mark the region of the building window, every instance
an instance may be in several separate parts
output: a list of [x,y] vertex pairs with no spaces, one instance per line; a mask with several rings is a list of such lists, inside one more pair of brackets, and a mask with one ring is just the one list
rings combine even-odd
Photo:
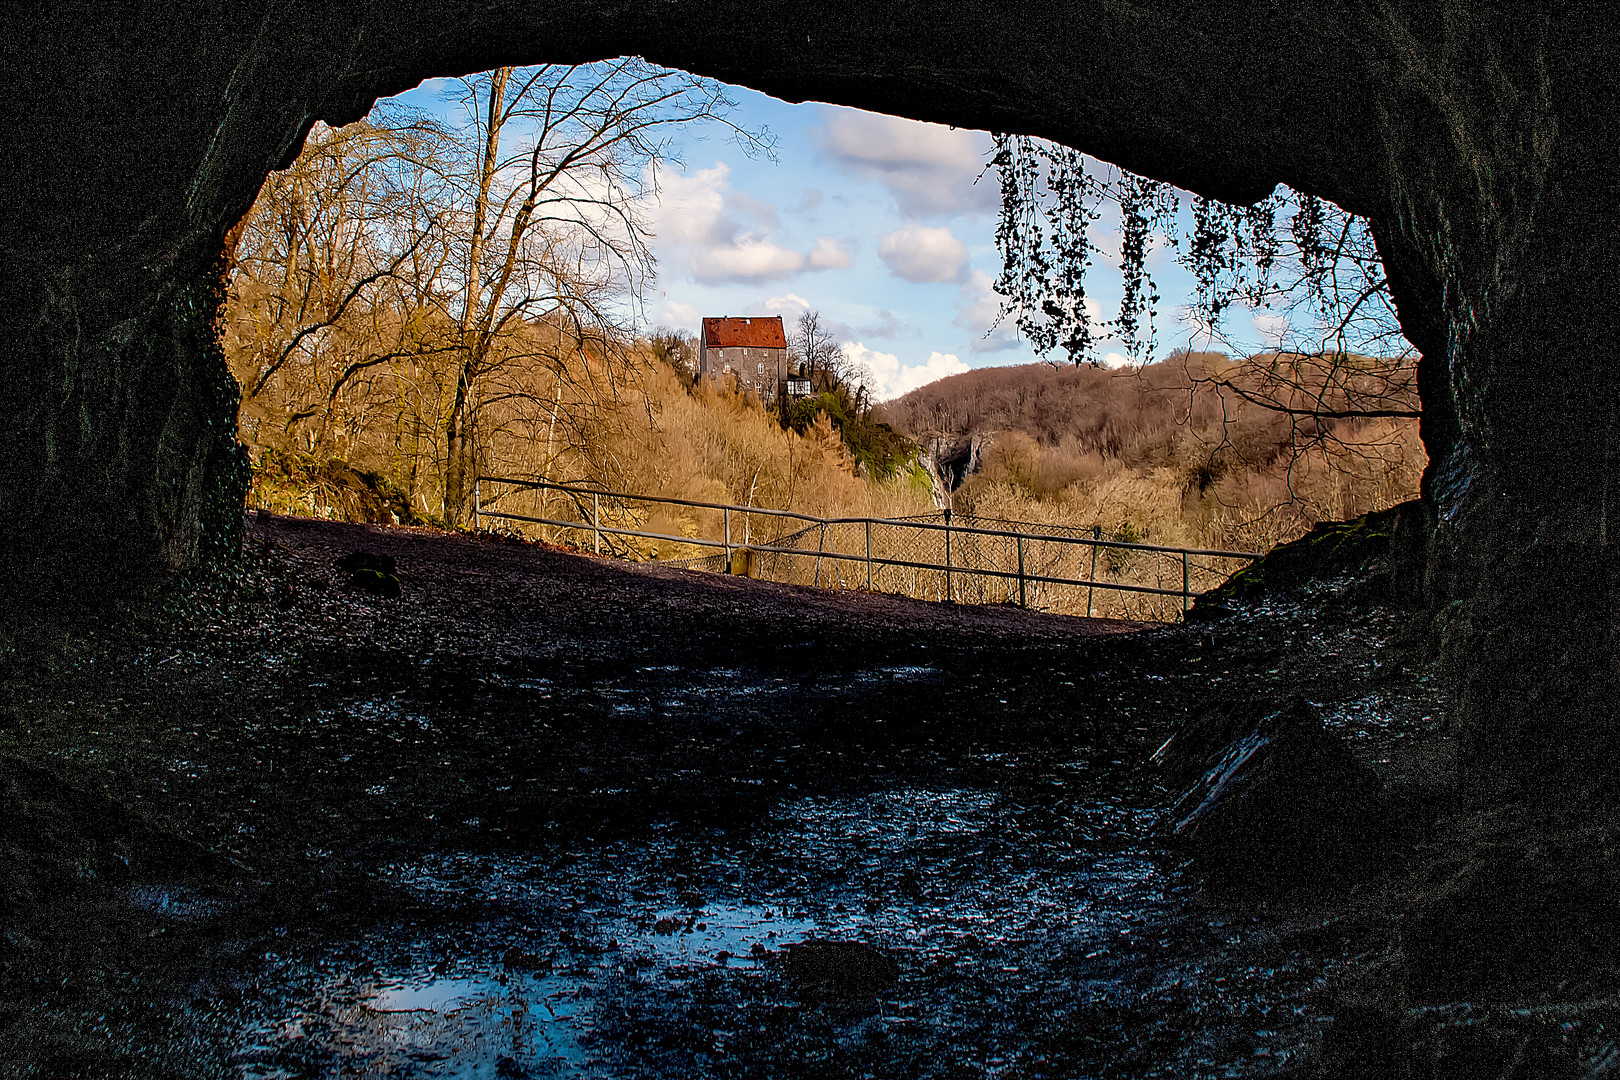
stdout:
[[765,365],[762,363],[757,363],[757,375],[763,375],[765,371]]

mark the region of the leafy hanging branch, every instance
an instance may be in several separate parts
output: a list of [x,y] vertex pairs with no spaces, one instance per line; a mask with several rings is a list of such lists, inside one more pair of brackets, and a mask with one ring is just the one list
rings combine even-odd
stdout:
[[[1410,421],[1422,415],[1416,383],[1416,354],[1401,332],[1382,264],[1367,222],[1312,196],[1281,190],[1249,206],[1236,206],[1178,191],[1170,185],[1092,162],[1069,150],[1029,137],[996,135],[993,163],[999,173],[1002,203],[996,236],[1005,267],[994,288],[1004,297],[1000,318],[1014,317],[1019,330],[1042,355],[1061,349],[1073,364],[1098,363],[1099,343],[1118,344],[1138,365],[1152,360],[1161,294],[1148,265],[1154,249],[1170,251],[1196,282],[1194,300],[1181,315],[1214,345],[1218,341],[1240,357],[1236,362],[1182,348],[1169,357],[1181,367],[1189,417],[1213,401],[1221,418],[1219,440],[1201,448],[1211,462],[1244,458],[1251,421],[1236,419],[1255,407],[1286,419],[1288,434],[1287,505],[1299,502],[1294,468],[1316,449],[1345,474],[1387,475],[1409,451]],[[1117,208],[1122,298],[1114,318],[1100,318],[1085,286],[1098,247],[1086,233],[1110,204]],[[1232,341],[1223,328],[1230,315],[1246,309],[1268,341],[1260,348]]]
[[[1276,350],[1312,355],[1373,354],[1408,364],[1411,352],[1401,335],[1382,268],[1367,223],[1315,197],[1280,191],[1250,206],[1235,206],[1198,196],[1185,196],[1171,185],[1087,161],[1079,153],[1030,137],[997,134],[992,162],[999,172],[1002,201],[996,237],[1005,268],[995,287],[1004,298],[1002,318],[1010,316],[1040,354],[1062,347],[1071,363],[1096,362],[1093,350],[1100,340],[1117,339],[1133,359],[1147,360],[1155,345],[1157,308],[1162,298],[1147,263],[1156,241],[1172,252],[1196,281],[1196,296],[1189,315],[1213,338],[1225,339],[1221,325],[1233,304],[1275,313],[1280,323],[1305,323],[1304,339],[1274,342]],[[1105,202],[1118,206],[1123,297],[1116,317],[1104,321],[1089,311],[1084,281],[1096,250],[1085,231],[1100,218]]]
[[[1119,335],[1130,355],[1137,356],[1150,350],[1154,339],[1156,310],[1161,298],[1156,285],[1146,268],[1147,256],[1153,235],[1167,234],[1172,229],[1178,204],[1173,187],[1125,172],[1116,187],[1121,219],[1121,262],[1124,290],[1116,325]],[[1144,319],[1148,322],[1145,336],[1142,325]]]

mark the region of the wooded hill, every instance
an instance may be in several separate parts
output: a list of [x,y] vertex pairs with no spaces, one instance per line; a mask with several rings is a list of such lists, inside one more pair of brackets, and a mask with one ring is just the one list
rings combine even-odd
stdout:
[[1038,364],[974,370],[929,384],[880,407],[880,415],[899,430],[924,443],[938,437],[979,440],[982,466],[957,495],[959,507],[992,516],[1045,518],[1061,503],[1064,515],[1160,540],[1260,548],[1300,535],[1318,520],[1349,518],[1414,497],[1426,461],[1417,432],[1413,359],[1266,354],[1235,360],[1223,354],[1177,351],[1158,363],[1118,370]]

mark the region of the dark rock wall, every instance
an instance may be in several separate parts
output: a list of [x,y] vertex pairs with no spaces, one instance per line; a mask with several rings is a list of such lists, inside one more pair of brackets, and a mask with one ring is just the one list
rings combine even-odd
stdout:
[[195,564],[241,500],[241,459],[232,446],[233,399],[210,329],[221,245],[268,171],[287,162],[316,118],[340,125],[422,79],[515,62],[585,60],[631,52],[795,100],[817,98],[924,119],[1050,136],[1135,170],[1226,200],[1251,201],[1282,181],[1371,217],[1409,335],[1423,350],[1424,435],[1434,462],[1425,483],[1439,522],[1428,581],[1450,642],[1472,747],[1484,760],[1518,755],[1527,731],[1579,731],[1564,749],[1606,739],[1613,675],[1610,515],[1615,395],[1611,347],[1617,246],[1613,35],[1598,4],[1298,0],[1225,4],[1098,0],[1000,6],[969,0],[873,4],[462,0],[96,3],[16,5],[0,17],[0,48],[13,97],[0,182],[0,363],[7,422],[0,438],[0,548],[11,589],[38,591],[42,581],[104,584]]

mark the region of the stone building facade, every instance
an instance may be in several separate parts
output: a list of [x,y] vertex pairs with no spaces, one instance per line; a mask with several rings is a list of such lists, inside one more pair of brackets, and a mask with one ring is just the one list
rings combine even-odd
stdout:
[[699,341],[699,377],[719,379],[735,376],[740,389],[768,402],[791,389],[791,382],[802,380],[797,372],[790,369],[784,325],[781,316],[765,317],[719,317],[702,319]]

